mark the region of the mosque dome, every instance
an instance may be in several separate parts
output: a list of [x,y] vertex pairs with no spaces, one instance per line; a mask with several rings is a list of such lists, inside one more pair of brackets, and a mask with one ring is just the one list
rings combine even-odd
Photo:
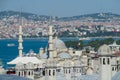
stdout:
[[109,46],[105,44],[101,46],[100,47],[98,50],[98,55],[111,55],[111,50]]
[[68,59],[71,58],[70,54],[69,54],[65,52],[61,52],[63,53],[59,53],[58,56],[60,58],[64,58]]
[[56,49],[65,49],[66,47],[63,41],[59,39],[56,37],[57,38],[53,39],[53,47],[54,51]]

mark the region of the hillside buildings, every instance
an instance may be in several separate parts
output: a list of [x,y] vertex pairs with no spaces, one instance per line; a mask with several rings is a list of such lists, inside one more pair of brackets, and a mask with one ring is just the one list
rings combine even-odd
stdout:
[[[112,14],[111,13],[105,14],[103,15],[105,16],[101,16],[101,13],[97,13],[99,14],[92,14],[89,16],[85,16],[79,17],[81,16],[72,17],[68,17],[67,16],[68,20],[64,20],[64,17],[63,20],[58,20],[62,18],[57,18],[55,22],[53,22],[54,28],[54,32],[56,32],[62,37],[71,37],[75,36],[79,37],[84,36],[93,37],[95,33],[96,34],[99,33],[103,33],[103,34],[95,35],[96,36],[103,36],[105,34],[104,36],[116,36],[114,34],[114,29],[117,29],[119,33],[120,29],[120,17]],[[48,16],[44,16],[32,15],[24,14],[22,15],[23,25],[23,36],[26,38],[45,37],[49,35],[48,32],[48,24],[50,23],[49,18]],[[0,38],[17,38],[18,34],[17,32],[18,30],[20,14],[17,13],[6,11],[0,16]],[[108,33],[113,32],[109,35],[106,35],[104,32]],[[7,15],[10,14],[12,15]]]

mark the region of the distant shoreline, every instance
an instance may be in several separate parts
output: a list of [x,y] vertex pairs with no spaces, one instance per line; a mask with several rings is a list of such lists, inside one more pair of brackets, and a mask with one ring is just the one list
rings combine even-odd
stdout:
[[[81,38],[89,38],[90,40],[93,39],[103,39],[101,38],[106,39],[111,38],[115,39],[119,39],[120,37],[105,36],[104,37],[100,36],[102,37],[59,37],[59,39],[66,40],[79,40]],[[41,37],[37,38],[23,38],[23,40],[32,40],[30,39],[35,40],[37,40],[42,39],[40,40],[44,39],[42,40],[48,40],[50,38],[46,37]],[[0,40],[18,40],[18,38],[1,38]]]

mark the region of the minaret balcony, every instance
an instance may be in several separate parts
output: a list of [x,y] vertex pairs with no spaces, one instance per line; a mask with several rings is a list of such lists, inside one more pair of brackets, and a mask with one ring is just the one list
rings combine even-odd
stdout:
[[19,51],[21,49],[22,51],[23,47],[18,47]]
[[22,39],[17,41],[20,42],[22,43],[24,41]]

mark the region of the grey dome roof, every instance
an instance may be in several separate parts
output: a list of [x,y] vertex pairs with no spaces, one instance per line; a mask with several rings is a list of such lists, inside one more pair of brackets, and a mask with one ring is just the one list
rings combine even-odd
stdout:
[[12,75],[2,74],[4,75],[0,75],[0,80],[33,80],[28,78],[18,76],[16,75]]
[[63,41],[57,38],[56,38],[54,39],[53,40],[53,49],[65,49],[66,47]]
[[63,53],[59,53],[58,56],[58,57],[63,58],[71,58],[70,54],[69,54],[65,52],[61,52]]
[[98,50],[98,55],[111,55],[111,50],[109,46],[105,44],[101,46],[100,47]]

